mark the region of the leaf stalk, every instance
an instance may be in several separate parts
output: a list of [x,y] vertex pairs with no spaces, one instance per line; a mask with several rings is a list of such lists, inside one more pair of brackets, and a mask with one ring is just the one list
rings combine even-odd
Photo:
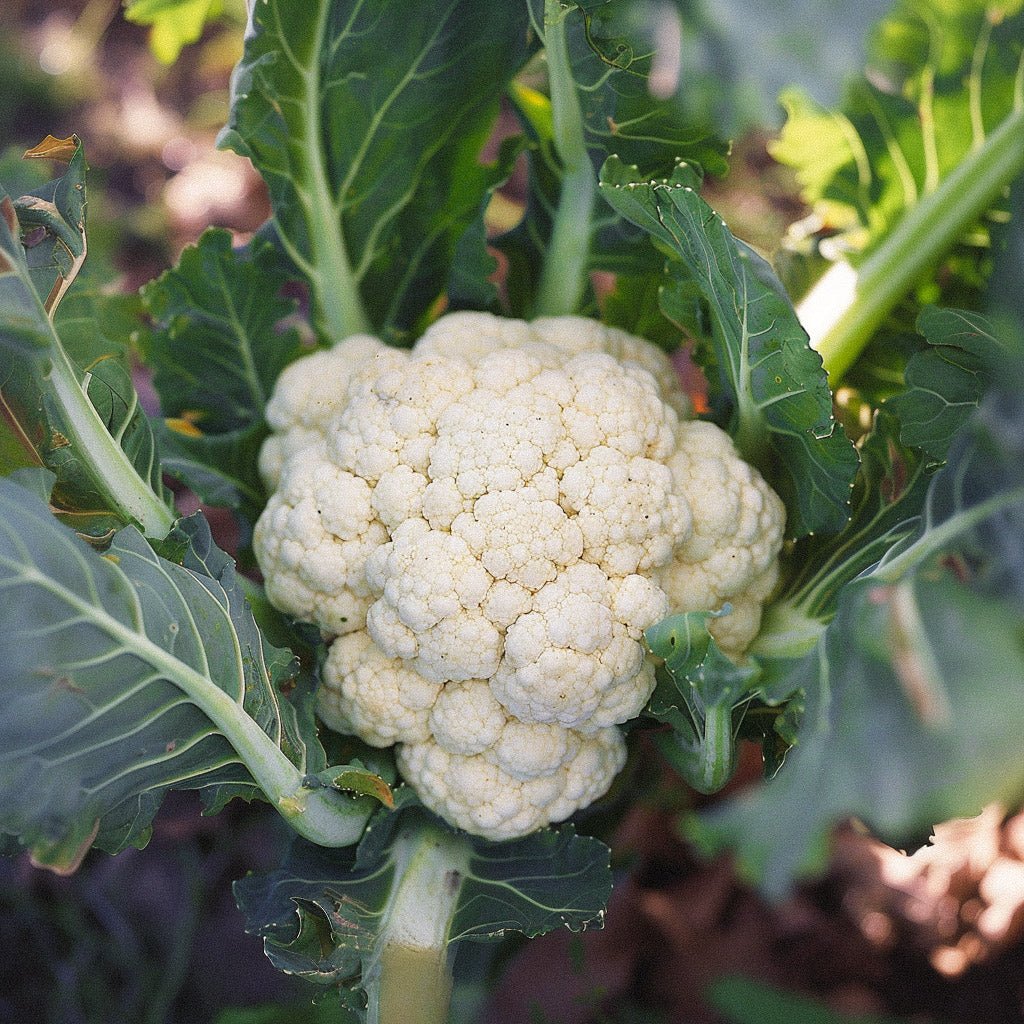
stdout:
[[[1016,108],[978,149],[967,155],[933,192],[920,199],[858,271],[856,285],[826,331],[819,338],[812,338],[812,346],[820,353],[832,384],[837,384],[858,358],[881,323],[917,280],[958,241],[978,218],[982,216],[1003,189],[1024,170],[1024,108]],[[797,306],[798,314],[815,299],[820,299],[819,288],[829,287],[822,279]]]
[[47,379],[54,398],[65,414],[64,427],[76,458],[87,466],[89,473],[113,511],[126,521],[138,523],[146,537],[160,540],[168,534],[176,518],[175,513],[139,474],[124,450],[111,435],[87,394],[76,370],[54,331],[51,348],[52,358]]
[[583,136],[583,120],[569,58],[565,24],[568,12],[553,0],[548,0],[545,13],[545,50],[548,64],[552,109],[554,147],[563,169],[561,188],[550,241],[544,262],[538,293],[536,312],[538,316],[560,316],[578,312],[586,288],[593,213],[597,192],[596,177]]

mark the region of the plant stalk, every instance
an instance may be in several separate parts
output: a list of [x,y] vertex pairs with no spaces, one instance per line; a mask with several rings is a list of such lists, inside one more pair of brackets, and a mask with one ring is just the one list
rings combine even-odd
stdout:
[[563,169],[561,189],[550,241],[544,261],[535,313],[540,316],[562,316],[578,312],[586,288],[593,213],[597,192],[596,176],[584,141],[582,116],[569,58],[565,24],[567,13],[556,0],[548,0],[545,12],[545,49],[548,65],[552,110],[554,147]]
[[[955,244],[1020,172],[1024,171],[1024,109],[1017,109],[989,136],[983,146],[967,155],[936,189],[908,210],[893,232],[865,262],[857,274],[856,284],[825,332],[812,340],[812,346],[820,353],[834,387],[856,361],[883,320],[923,274]],[[798,305],[797,313],[830,286],[824,277]]]
[[366,979],[369,999],[367,1024],[447,1024],[453,985],[449,952],[450,931],[463,880],[468,873],[470,849],[465,840],[442,828],[427,824],[396,840],[394,890],[384,915],[378,959]]

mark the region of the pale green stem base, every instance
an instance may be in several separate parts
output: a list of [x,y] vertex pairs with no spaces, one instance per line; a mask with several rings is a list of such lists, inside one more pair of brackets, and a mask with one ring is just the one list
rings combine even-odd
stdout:
[[[939,186],[905,214],[895,229],[858,271],[855,286],[836,298],[843,311],[832,318],[832,324],[823,335],[811,339],[812,346],[820,353],[833,385],[841,381],[848,369],[853,365],[883,321],[926,271],[946,254],[1024,168],[1024,109],[1012,112],[979,149],[966,156]],[[797,307],[798,315],[815,294],[813,290]]]
[[368,995],[367,1024],[447,1024],[452,990],[449,935],[462,884],[469,867],[469,847],[465,840],[446,830],[427,825],[402,836],[396,842],[393,893],[382,919],[377,962],[364,977]]

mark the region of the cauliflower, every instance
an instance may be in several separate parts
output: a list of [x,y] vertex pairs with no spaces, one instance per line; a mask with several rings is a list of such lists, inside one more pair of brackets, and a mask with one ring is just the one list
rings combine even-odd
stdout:
[[466,831],[495,839],[513,838],[567,817],[605,792],[626,759],[619,725],[640,713],[654,687],[654,666],[644,647],[643,631],[671,612],[730,608],[709,624],[724,652],[739,658],[759,628],[761,606],[774,586],[784,526],[784,506],[757,472],[741,460],[728,436],[712,424],[694,421],[669,359],[648,342],[578,316],[526,322],[477,313],[444,315],[406,352],[362,335],[295,362],[282,373],[266,413],[274,432],[264,445],[260,467],[273,494],[255,529],[254,546],[272,603],[293,616],[316,623],[332,641],[324,666],[317,711],[326,725],[377,746],[396,744],[399,770],[427,806]]

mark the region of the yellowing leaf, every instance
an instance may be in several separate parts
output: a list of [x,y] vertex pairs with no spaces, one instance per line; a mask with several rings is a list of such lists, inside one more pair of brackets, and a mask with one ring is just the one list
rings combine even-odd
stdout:
[[72,135],[64,139],[60,139],[48,134],[40,143],[26,151],[22,156],[26,159],[34,159],[38,158],[58,160],[68,162],[73,158],[78,151],[81,144],[77,136]]

